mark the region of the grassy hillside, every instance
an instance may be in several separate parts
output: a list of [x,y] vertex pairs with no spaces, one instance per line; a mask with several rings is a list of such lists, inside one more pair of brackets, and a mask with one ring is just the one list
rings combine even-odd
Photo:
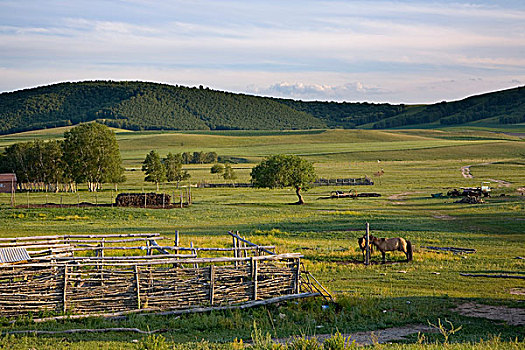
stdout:
[[0,94],[0,133],[5,134],[22,131],[73,125],[83,122],[97,120],[110,126],[132,130],[280,130],[330,128],[370,128],[381,129],[412,125],[420,127],[435,127],[469,123],[516,124],[525,122],[525,87],[511,89],[477,96],[454,102],[442,102],[437,104],[412,106],[368,103],[308,102],[236,94],[206,89],[141,82],[88,81],[90,82],[64,83]]

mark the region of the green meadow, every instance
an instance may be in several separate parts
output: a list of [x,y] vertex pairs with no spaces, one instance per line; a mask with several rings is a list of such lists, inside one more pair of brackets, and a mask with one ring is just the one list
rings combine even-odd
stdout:
[[[145,329],[167,329],[161,336],[148,337],[130,333],[77,334],[69,336],[3,336],[0,347],[25,349],[31,344],[38,348],[166,349],[171,348],[218,349],[241,348],[237,339],[254,343],[254,348],[265,348],[257,339],[255,329],[274,338],[309,335],[379,331],[387,328],[449,320],[459,331],[448,339],[450,348],[524,348],[524,327],[499,321],[461,315],[453,309],[458,305],[469,302],[524,310],[525,279],[464,277],[459,273],[501,274],[525,277],[525,252],[525,196],[519,190],[525,186],[525,141],[517,135],[505,134],[524,132],[519,126],[514,130],[467,129],[417,130],[320,130],[298,131],[130,132],[115,129],[128,179],[118,186],[118,192],[155,191],[155,184],[145,183],[140,163],[153,148],[163,157],[169,152],[213,151],[240,160],[233,166],[240,182],[249,182],[251,168],[265,156],[280,153],[300,155],[314,163],[318,176],[326,178],[351,178],[368,176],[376,183],[372,186],[338,187],[312,187],[304,194],[306,206],[289,205],[297,199],[292,189],[192,188],[193,205],[183,209],[114,208],[109,206],[117,192],[110,183],[97,193],[89,193],[82,184],[78,193],[16,193],[14,208],[9,194],[0,194],[0,236],[82,233],[158,232],[171,239],[178,229],[182,245],[213,246],[231,246],[226,231],[235,230],[256,243],[276,245],[278,252],[301,252],[308,269],[332,292],[338,304],[328,303],[322,299],[308,300],[240,311],[217,312],[176,317],[134,316],[124,320],[93,319],[32,324],[26,320],[13,324],[3,323],[2,330],[29,329],[54,330],[73,328],[134,327]],[[387,253],[388,264],[380,264],[380,253],[373,253],[373,265],[364,267],[357,240],[363,233],[366,221],[370,224],[371,233],[379,237],[403,236],[415,244],[414,261],[406,264],[402,252]],[[490,181],[494,191],[484,204],[460,204],[453,198],[431,198],[432,193],[445,193],[454,188],[479,186],[482,181]],[[185,165],[192,177],[188,183],[161,185],[161,192],[177,196],[190,184],[226,181],[209,172],[211,165]],[[412,334],[398,344],[380,346],[396,349],[431,349],[443,345],[444,338],[439,332],[422,335]],[[37,138],[60,138],[65,128],[0,136],[0,147]],[[333,190],[380,193],[378,198],[327,198]],[[429,250],[425,246],[474,248],[477,253],[460,255]],[[34,208],[30,205],[47,203],[74,204],[61,208]],[[83,208],[73,205],[84,201],[109,205],[105,207]],[[464,178],[460,169],[468,165],[473,178]],[[374,174],[382,169],[385,173],[379,177]]]

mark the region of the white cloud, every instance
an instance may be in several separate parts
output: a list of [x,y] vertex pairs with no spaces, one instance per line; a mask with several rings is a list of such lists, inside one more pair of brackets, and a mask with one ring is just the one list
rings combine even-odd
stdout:
[[342,85],[333,85],[307,84],[299,82],[292,83],[288,82],[281,82],[267,87],[251,87],[251,92],[256,94],[279,97],[312,100],[335,100],[340,101],[344,100],[349,101],[368,98],[372,95],[380,95],[388,92],[376,87],[367,87],[361,82],[355,82]]
[[[0,91],[62,80],[103,79],[141,79],[186,84],[199,84],[232,91],[242,91],[307,99],[324,99],[381,100],[411,102],[456,98],[483,90],[507,87],[511,80],[523,81],[525,74],[525,11],[520,7],[491,2],[463,2],[431,3],[420,1],[259,1],[209,0],[156,2],[137,0],[115,2],[75,1],[66,6],[62,2],[50,0],[45,7],[39,3],[21,1],[0,3],[0,63],[5,69],[0,71]],[[24,16],[15,21],[7,13],[15,14],[23,8]],[[457,83],[442,83],[452,80]]]

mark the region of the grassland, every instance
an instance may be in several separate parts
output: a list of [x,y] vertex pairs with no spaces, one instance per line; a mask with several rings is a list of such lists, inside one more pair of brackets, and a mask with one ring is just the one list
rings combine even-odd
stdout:
[[[459,276],[460,272],[524,274],[525,263],[514,257],[525,256],[525,197],[519,195],[517,189],[525,186],[525,142],[516,136],[482,130],[393,130],[387,131],[345,130],[277,132],[134,133],[117,131],[128,180],[118,191],[153,191],[154,185],[143,183],[143,173],[137,170],[146,153],[155,148],[162,156],[169,152],[206,151],[245,159],[246,163],[234,164],[240,182],[248,181],[251,167],[265,155],[280,153],[300,154],[313,162],[320,177],[372,177],[376,184],[370,187],[354,187],[359,192],[379,192],[380,198],[340,199],[324,199],[334,187],[314,187],[305,194],[306,206],[290,206],[296,197],[292,190],[218,189],[192,189],[194,202],[190,208],[166,210],[114,208],[24,208],[24,204],[51,202],[76,204],[79,200],[109,204],[115,194],[109,186],[96,195],[82,190],[76,194],[16,194],[17,208],[11,208],[9,195],[0,195],[0,236],[66,233],[157,232],[170,236],[176,229],[182,233],[182,244],[187,245],[191,241],[200,246],[227,245],[231,242],[223,234],[228,230],[238,230],[255,242],[277,245],[280,252],[303,252],[308,269],[337,296],[339,308],[332,304],[328,311],[322,311],[322,299],[250,310],[187,316],[179,318],[137,316],[123,321],[96,320],[35,325],[23,324],[4,326],[4,330],[28,328],[51,329],[130,326],[148,329],[168,328],[165,339],[197,348],[230,347],[214,343],[229,343],[235,338],[251,339],[254,320],[261,330],[279,338],[296,334],[347,333],[448,319],[463,329],[450,339],[466,346],[500,335],[500,340],[492,340],[495,348],[512,347],[511,339],[518,339],[517,347],[522,347],[525,334],[522,327],[458,315],[452,308],[466,301],[524,308],[523,295],[510,293],[525,290],[525,283],[518,279],[476,279]],[[347,231],[352,228],[361,228],[369,221],[373,233],[379,237],[404,236],[416,244],[415,262],[404,264],[401,252],[388,255],[396,264],[364,266],[356,262],[362,258],[355,241],[362,232]],[[17,346],[33,340],[42,347],[124,348],[145,345],[130,343],[137,335],[108,333],[104,335],[74,335],[64,344],[61,337],[2,339],[0,343]],[[430,194],[460,187],[475,186],[490,179],[503,180],[509,184],[493,183],[494,195],[483,205],[456,204],[451,198],[431,198]],[[0,146],[36,137],[45,138],[61,137],[62,129],[0,136]],[[190,165],[191,183],[202,181],[225,181],[209,173],[209,165]],[[476,248],[477,252],[466,256],[434,252],[421,248],[428,245]],[[460,167],[471,164],[472,179],[463,178]],[[161,190],[171,194],[181,192],[172,184],[164,184]],[[427,334],[428,342],[443,341],[437,334]],[[372,175],[380,169],[385,170],[381,179]],[[213,343],[189,344],[203,338]],[[411,336],[407,342],[415,343],[418,336]],[[417,348],[418,344],[402,346]]]

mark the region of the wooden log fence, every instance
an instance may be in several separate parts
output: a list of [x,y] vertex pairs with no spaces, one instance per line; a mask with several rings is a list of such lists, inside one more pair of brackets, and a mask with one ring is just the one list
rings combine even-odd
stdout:
[[[73,315],[88,315],[143,312],[168,312],[199,308],[220,308],[289,296],[327,294],[318,286],[312,287],[309,282],[314,276],[303,279],[305,271],[301,270],[301,253],[275,254],[273,246],[259,246],[234,233],[229,233],[233,240],[233,248],[215,248],[195,247],[192,242],[190,247],[181,247],[178,234],[174,246],[160,246],[153,238],[161,235],[107,236],[82,237],[102,241],[96,247],[72,247],[70,251],[95,250],[98,256],[60,256],[32,258],[28,261],[10,265],[0,265],[0,317],[15,317],[30,313],[37,314],[43,312]],[[150,243],[147,247],[161,254],[134,256],[106,256],[103,251],[115,249],[127,250],[141,248],[124,246],[114,247],[107,246],[109,238],[132,239],[139,237]],[[198,252],[233,252],[234,256],[208,257],[198,257]],[[23,245],[32,239],[42,241],[44,237],[20,238],[14,238]],[[66,236],[54,236],[53,240],[63,241]],[[81,237],[71,235],[68,239],[75,240]],[[12,242],[12,239],[3,239],[2,242]]]

